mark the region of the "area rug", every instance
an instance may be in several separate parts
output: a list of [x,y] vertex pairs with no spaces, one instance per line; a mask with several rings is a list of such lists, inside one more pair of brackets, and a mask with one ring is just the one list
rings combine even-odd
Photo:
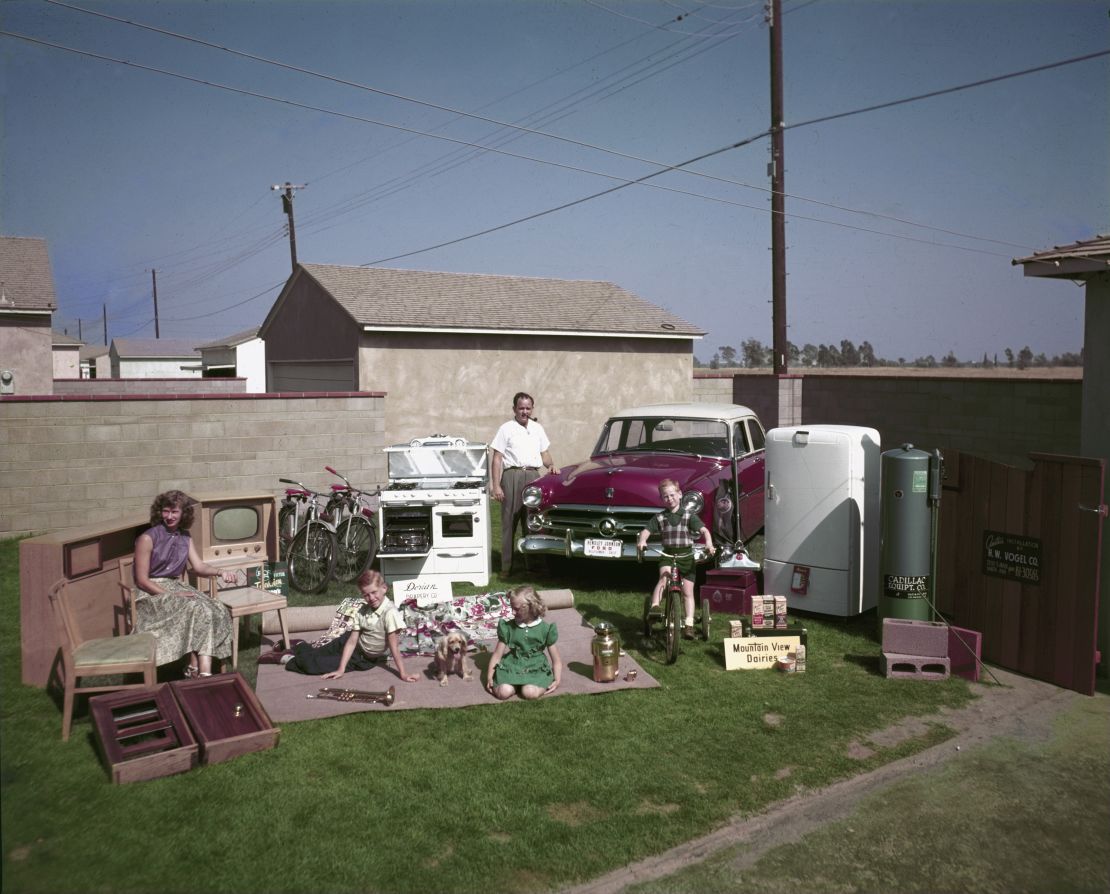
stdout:
[[[451,708],[498,703],[484,687],[485,673],[494,643],[482,643],[488,649],[471,655],[475,676],[469,683],[454,675],[444,687],[436,681],[433,659],[415,654],[405,658],[406,670],[420,678],[416,683],[400,681],[392,667],[375,667],[367,671],[350,671],[338,680],[328,680],[286,671],[281,665],[259,664],[255,690],[274,724],[317,719],[364,711]],[[550,696],[612,693],[616,691],[659,687],[659,683],[628,655],[621,654],[618,679],[607,683],[594,683],[591,644],[595,631],[574,608],[550,609],[545,619],[559,626],[558,647],[564,666],[560,687]],[[396,695],[391,706],[370,702],[348,702],[306,697],[317,695],[321,687],[341,688],[382,693],[393,687]],[[312,641],[321,631],[297,633],[297,637]],[[270,648],[266,641],[276,642],[276,638],[271,634],[264,637],[263,650]],[[634,670],[634,679],[627,679]]]

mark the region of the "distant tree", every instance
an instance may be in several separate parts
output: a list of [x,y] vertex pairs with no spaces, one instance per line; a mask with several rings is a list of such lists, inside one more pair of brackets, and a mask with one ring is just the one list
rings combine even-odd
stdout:
[[818,347],[810,343],[806,343],[803,347],[801,353],[801,362],[804,366],[811,367],[815,366],[818,361]]
[[719,347],[720,363],[726,367],[732,367],[736,365],[735,362],[737,353],[735,348],[729,345]]
[[696,356],[698,355],[693,355],[693,368],[704,368],[705,364]]
[[943,366],[951,368],[960,366],[960,361],[951,349],[950,350],[941,361]]
[[906,361],[904,357],[899,357],[898,360],[898,365],[901,366],[905,366]]
[[859,359],[861,365],[870,367],[877,365],[877,361],[874,349],[870,342],[865,340],[859,345]]
[[841,365],[846,366],[856,367],[860,365],[860,354],[852,341],[845,339],[840,342]]
[[914,364],[916,367],[929,368],[934,368],[938,366],[938,364],[934,356],[930,354],[926,356],[915,359]]
[[986,352],[985,351],[981,363],[981,368],[988,368],[990,365],[990,361]]
[[998,357],[996,352],[993,356],[993,366],[997,368],[998,364]]
[[1069,367],[1082,366],[1082,358],[1080,354],[1068,352],[1053,358],[1052,365],[1057,366]]
[[711,359],[709,365],[710,369],[718,369],[720,366],[720,355],[716,352]]
[[1017,362],[1018,369],[1024,370],[1032,364],[1033,359],[1033,353],[1028,345],[1022,348],[1018,355]]
[[791,365],[796,365],[799,363],[801,352],[798,346],[792,342],[788,340],[787,345],[788,357]]
[[1014,365],[1014,354],[1011,348],[1008,347],[1004,349],[1004,353],[1007,361],[1007,366],[1012,368]]
[[751,338],[746,340],[742,343],[741,348],[743,359],[743,365],[748,368],[754,368],[768,366],[768,350],[757,338]]
[[1033,365],[1037,367],[1047,367],[1049,363],[1048,359],[1044,352],[1041,352],[1036,355],[1033,360]]

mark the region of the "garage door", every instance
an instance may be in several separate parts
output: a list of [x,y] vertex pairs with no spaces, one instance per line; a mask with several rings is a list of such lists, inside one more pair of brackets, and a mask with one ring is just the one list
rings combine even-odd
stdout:
[[269,363],[270,392],[283,392],[357,391],[357,384],[355,380],[353,359],[340,361],[288,362]]

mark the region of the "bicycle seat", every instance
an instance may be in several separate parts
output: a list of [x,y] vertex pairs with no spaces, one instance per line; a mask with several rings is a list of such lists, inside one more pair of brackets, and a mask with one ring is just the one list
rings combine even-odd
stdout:
[[306,497],[310,495],[309,490],[288,488],[285,491],[285,495],[290,497],[297,496]]
[[345,492],[350,489],[347,485],[339,484],[332,484],[330,489],[334,492]]

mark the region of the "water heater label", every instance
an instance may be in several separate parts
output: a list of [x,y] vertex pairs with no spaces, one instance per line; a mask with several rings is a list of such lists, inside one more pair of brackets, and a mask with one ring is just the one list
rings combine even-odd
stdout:
[[929,575],[912,576],[900,575],[886,575],[884,579],[884,590],[886,597],[907,599],[920,598],[927,598],[929,590]]
[[926,493],[928,482],[928,470],[916,470],[912,472],[912,492],[917,493]]
[[1039,585],[1041,573],[1041,543],[1039,539],[993,531],[984,530],[983,574],[1018,581],[1025,584]]

